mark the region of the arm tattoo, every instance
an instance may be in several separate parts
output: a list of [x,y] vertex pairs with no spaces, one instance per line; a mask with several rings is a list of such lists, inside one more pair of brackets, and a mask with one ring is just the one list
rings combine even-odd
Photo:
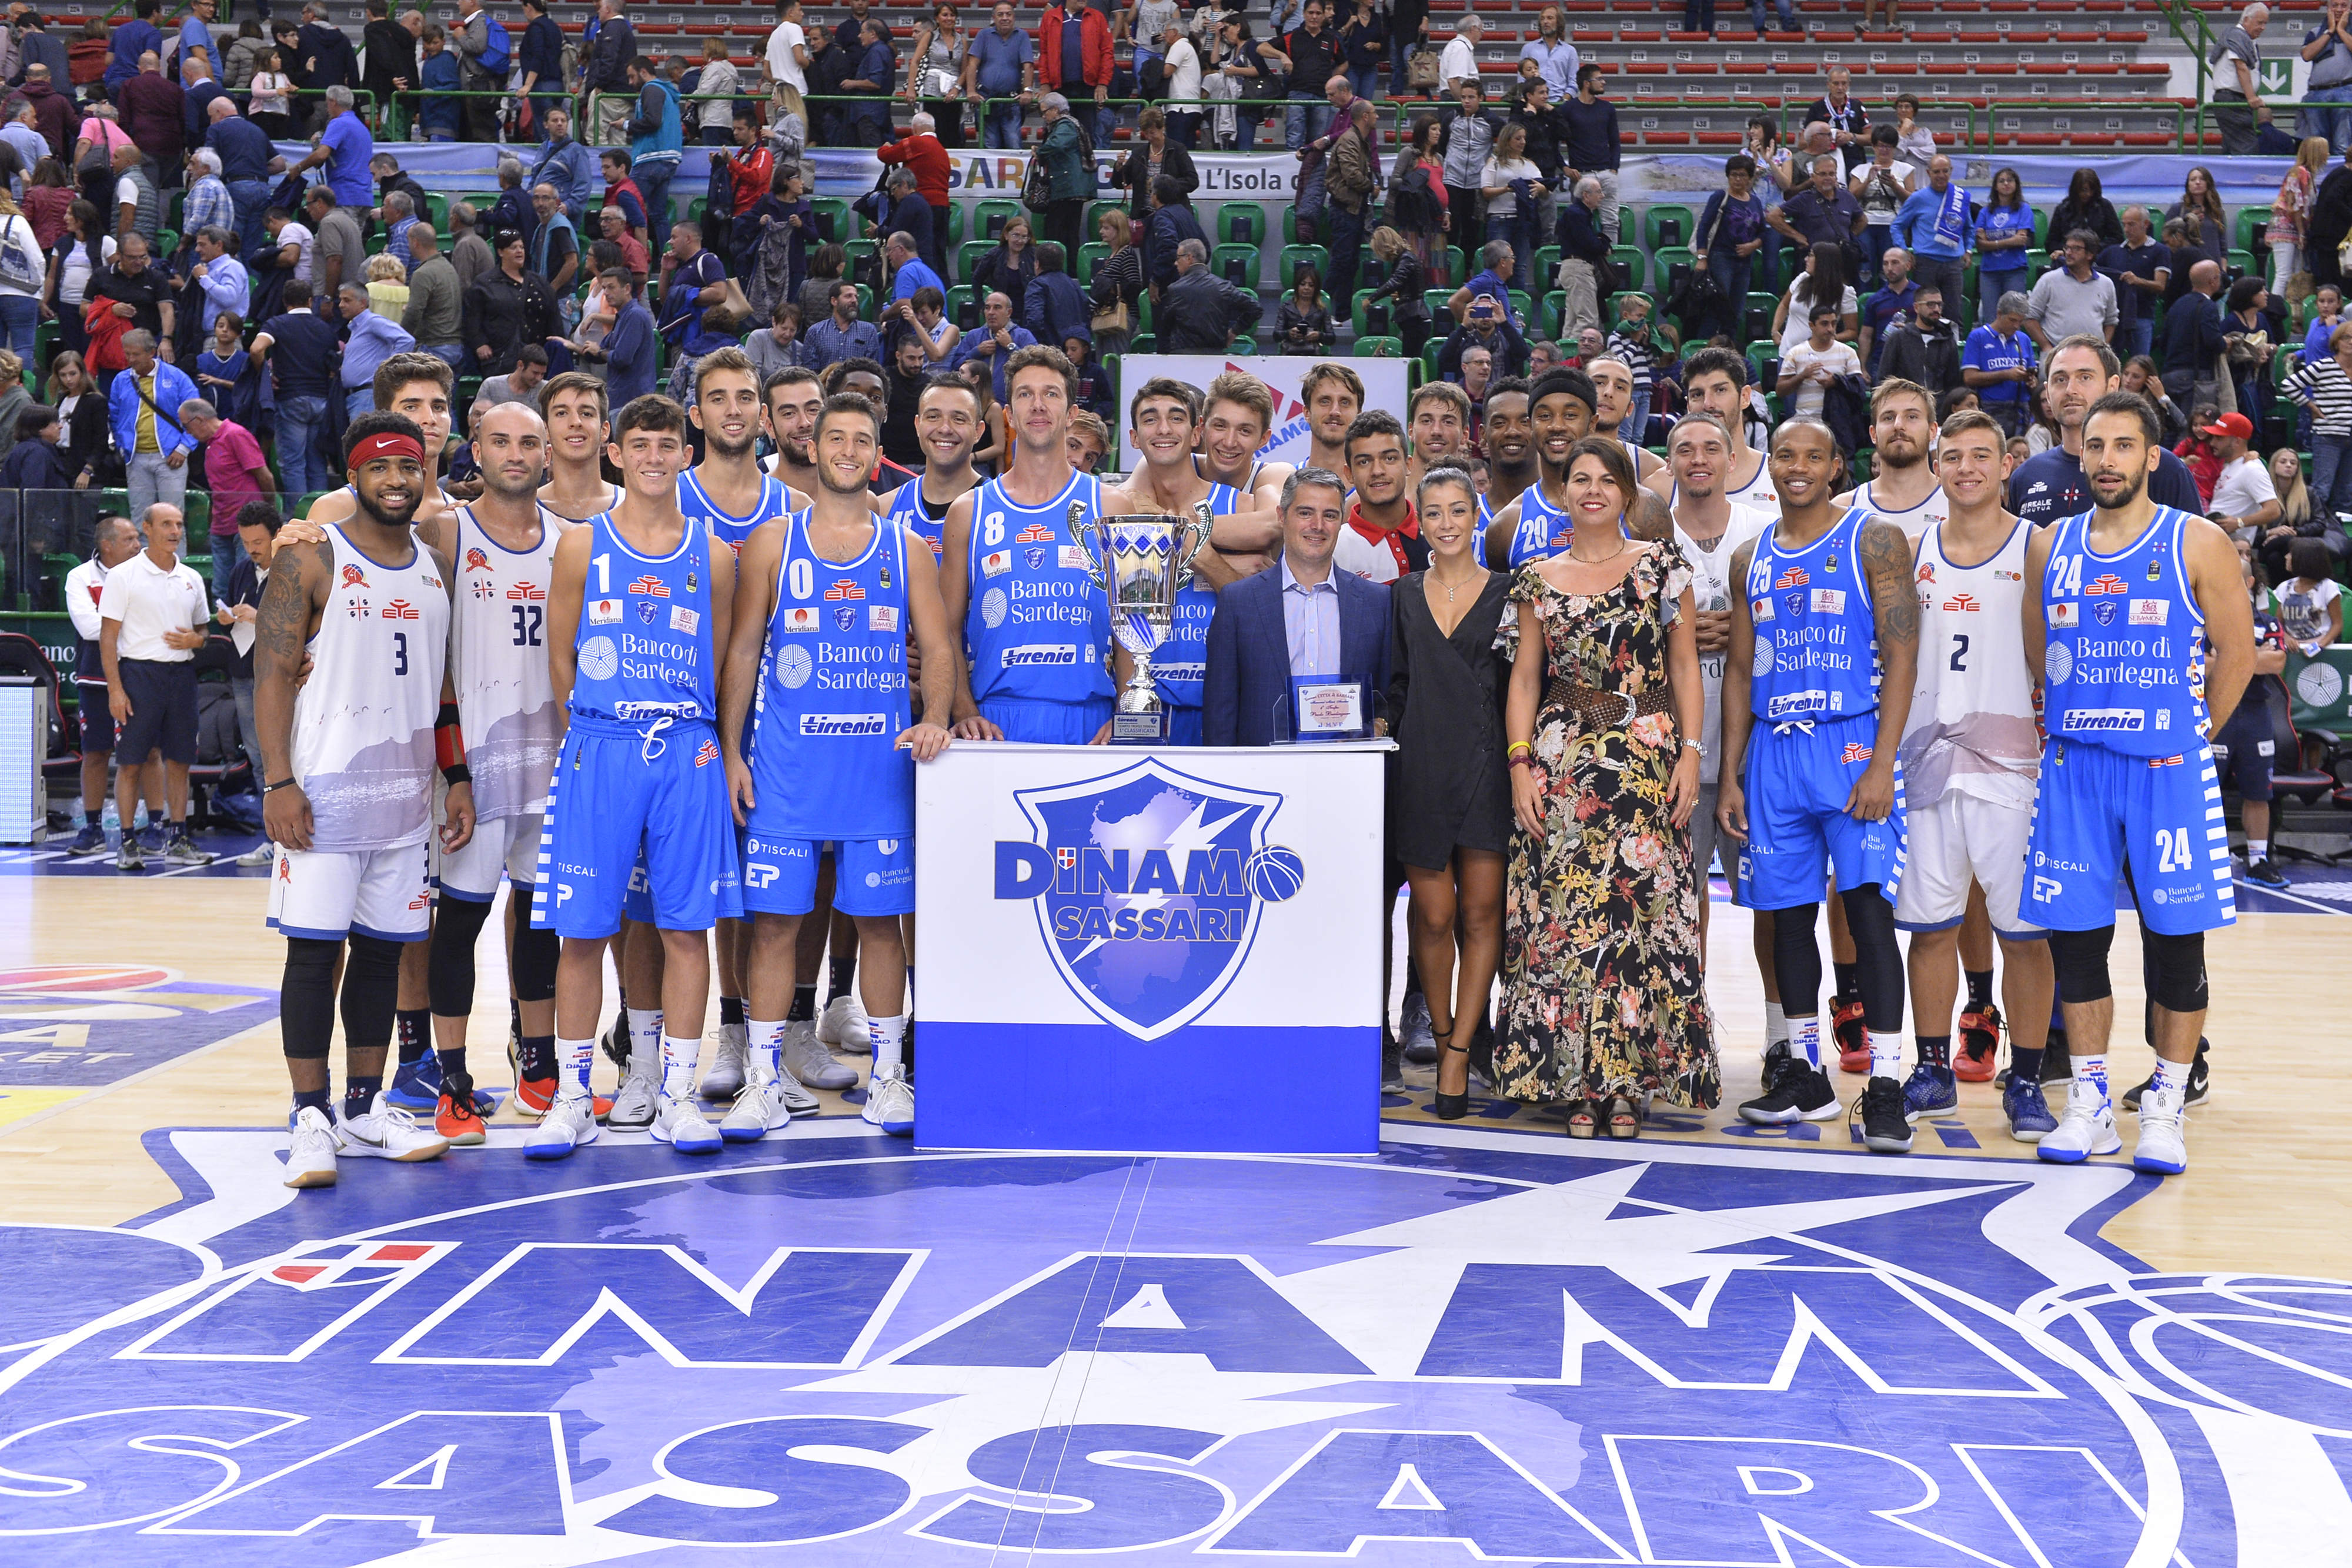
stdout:
[[1628,529],[1633,538],[1650,541],[1671,541],[1674,536],[1671,507],[1654,493],[1643,491],[1629,512]]
[[1861,529],[1860,549],[1871,591],[1878,609],[1879,634],[1882,642],[1916,646],[1920,625],[1916,592],[1912,575],[1912,550],[1901,530],[1885,523],[1870,522]]
[[1738,588],[1738,597],[1745,597],[1747,580],[1758,540],[1751,538],[1737,547],[1728,570],[1729,581]]
[[[297,548],[286,550],[275,561],[257,612],[256,631],[257,646],[270,660],[282,662],[289,670],[299,667],[310,627],[311,582],[303,572],[312,550]],[[319,580],[324,581],[331,577],[331,546],[324,544],[314,547],[319,561]]]

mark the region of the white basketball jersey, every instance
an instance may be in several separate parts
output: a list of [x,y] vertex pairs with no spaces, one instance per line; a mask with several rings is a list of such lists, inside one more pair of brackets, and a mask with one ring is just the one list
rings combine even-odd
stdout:
[[1755,508],[1776,519],[1780,514],[1780,499],[1770,476],[1769,459],[1759,461],[1756,476],[1745,486],[1731,488],[1726,493],[1732,503]]
[[407,563],[392,567],[365,556],[338,524],[324,526],[332,557],[332,583],[318,630],[308,645],[315,668],[297,697],[292,734],[294,768],[313,811],[313,850],[335,852],[366,852],[422,842],[427,831],[435,761],[433,732],[442,691],[451,616],[449,594],[431,551],[412,541]]
[[487,534],[467,507],[454,514],[457,583],[451,643],[456,685],[478,820],[485,822],[543,811],[560,740],[558,713],[550,679],[545,625],[555,548],[562,530],[545,512],[539,517],[539,541],[528,551],[511,551]]
[[2034,800],[2041,740],[2021,625],[2026,550],[2032,527],[2020,519],[1999,552],[1979,566],[1955,567],[1943,552],[1944,524],[1927,531],[1916,547],[1915,576],[1921,611],[1917,684],[1900,750],[1906,798],[1914,808],[1936,803],[1949,789],[2004,805],[2030,808]]
[[[1695,570],[1691,587],[1695,607],[1702,611],[1727,611],[1732,606],[1730,562],[1741,544],[1760,535],[1774,520],[1772,517],[1748,506],[1733,503],[1728,526],[1711,549],[1702,549],[1678,522],[1675,527],[1675,540]],[[1720,651],[1698,655],[1705,695],[1702,742],[1702,783],[1718,779],[1722,688],[1726,654]]]
[[1864,484],[1854,492],[1853,504],[1867,509],[1880,519],[1898,528],[1915,547],[1924,535],[1948,519],[1949,511],[1948,500],[1938,484],[1920,503],[1909,508],[1898,509],[1887,506],[1874,497],[1873,482]]

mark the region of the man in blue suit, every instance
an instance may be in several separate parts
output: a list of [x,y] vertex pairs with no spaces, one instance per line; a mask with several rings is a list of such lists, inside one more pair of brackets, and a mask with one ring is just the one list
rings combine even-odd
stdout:
[[1390,626],[1390,587],[1333,569],[1333,556],[1346,513],[1343,482],[1327,469],[1300,467],[1284,486],[1280,511],[1284,547],[1278,565],[1221,589],[1208,633],[1203,704],[1203,743],[1210,746],[1263,746],[1293,740],[1291,677],[1319,676],[1369,680],[1372,707],[1368,718],[1384,723]]

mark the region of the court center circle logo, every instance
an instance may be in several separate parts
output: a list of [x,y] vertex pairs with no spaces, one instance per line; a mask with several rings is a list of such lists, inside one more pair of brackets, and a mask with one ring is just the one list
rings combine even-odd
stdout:
[[583,674],[599,681],[610,679],[617,672],[619,661],[616,647],[608,636],[598,634],[581,645],[577,658],[578,667]]

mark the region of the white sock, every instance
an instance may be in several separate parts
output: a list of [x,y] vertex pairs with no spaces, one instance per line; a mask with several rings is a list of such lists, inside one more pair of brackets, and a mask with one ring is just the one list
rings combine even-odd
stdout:
[[625,1009],[633,1061],[650,1062],[658,1060],[663,1034],[663,1015],[660,1009],[646,1009],[631,1008]]
[[1789,1043],[1790,1037],[1790,1023],[1781,1004],[1775,1002],[1766,1002],[1766,1034],[1768,1050],[1771,1045]]
[[681,1040],[665,1034],[661,1034],[659,1046],[662,1067],[662,1092],[665,1096],[676,1099],[688,1099],[693,1095],[696,1069],[698,1063],[700,1042],[698,1039]]
[[2192,1064],[2174,1062],[2159,1057],[2156,1061],[2151,1087],[2155,1092],[2185,1092]]
[[764,1067],[764,1077],[772,1080],[782,1075],[781,1035],[786,1026],[782,1020],[765,1021],[753,1019],[748,1021],[748,1060],[755,1071]]
[[1883,1032],[1875,1030],[1865,1030],[1872,1059],[1871,1076],[1890,1078],[1898,1082],[1902,1081],[1903,1038],[1900,1031]]
[[895,1070],[900,1066],[903,1038],[907,1020],[906,1014],[901,1014],[887,1018],[869,1017],[869,1038],[877,1072],[886,1066]]
[[2075,1082],[2095,1088],[2103,1102],[2110,1099],[2105,1055],[2072,1055],[2071,1062]]
[[2250,837],[2245,840],[2247,862],[2251,864],[2268,858],[2269,843],[2268,839],[2256,839]]
[[556,1043],[560,1098],[586,1099],[591,1094],[590,1081],[597,1041],[593,1039],[570,1040],[558,1038]]
[[1787,1020],[1792,1054],[1818,1068],[1821,1061],[1821,1020],[1817,1014],[1812,1016],[1793,1018]]

